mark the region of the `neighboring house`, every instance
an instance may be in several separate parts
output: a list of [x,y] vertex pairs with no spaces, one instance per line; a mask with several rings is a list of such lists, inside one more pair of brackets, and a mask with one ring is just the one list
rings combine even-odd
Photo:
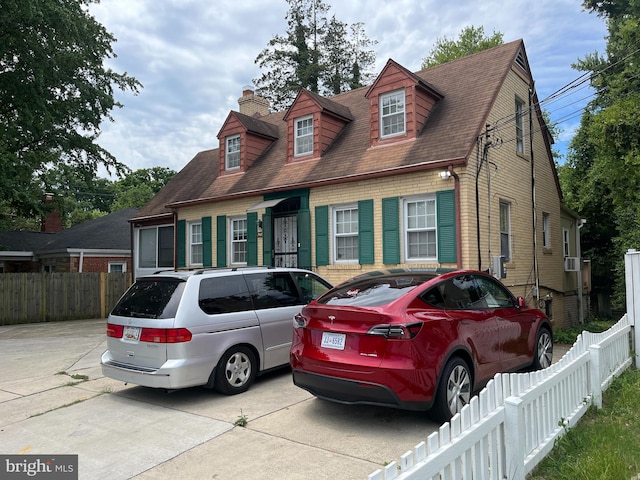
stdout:
[[439,268],[471,268],[487,270],[502,278],[512,292],[545,309],[556,325],[576,320],[581,304],[574,272],[565,272],[565,256],[579,256],[579,217],[562,206],[562,196],[551,152],[552,139],[540,110],[523,42],[519,40],[415,73],[390,59],[372,85],[327,98],[302,89],[287,111],[270,114],[264,100],[245,88],[238,112],[230,112],[218,134],[219,148],[198,153],[131,221],[134,226],[135,276],[163,268],[199,268],[212,266],[279,265],[311,268],[335,283],[371,270],[402,267]]
[[[0,273],[27,272],[126,272],[132,270],[131,259],[131,243],[132,233],[129,219],[136,214],[137,210],[132,208],[118,211],[93,220],[87,221],[67,229],[37,232],[26,232],[22,231],[0,232]],[[45,221],[51,222],[51,215]],[[45,223],[43,230],[48,228]]]

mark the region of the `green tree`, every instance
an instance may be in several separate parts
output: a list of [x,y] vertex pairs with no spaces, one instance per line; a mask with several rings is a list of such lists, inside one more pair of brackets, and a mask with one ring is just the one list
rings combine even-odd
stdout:
[[336,19],[334,14],[327,24],[323,41],[323,55],[325,67],[322,72],[323,95],[335,95],[345,91],[361,87],[373,79],[373,73],[367,70],[375,63],[375,52],[369,48],[378,43],[369,39],[364,32],[364,26],[362,22],[355,23],[350,26]]
[[482,26],[479,27],[469,26],[463,29],[456,40],[445,37],[439,38],[427,57],[423,59],[422,65],[422,69],[444,63],[476,53],[503,44],[503,34],[494,32],[492,36],[486,37]]
[[597,94],[584,113],[580,127],[569,148],[566,177],[562,185],[568,191],[567,204],[582,214],[588,221],[581,234],[586,247],[586,256],[590,257],[593,265],[593,285],[596,292],[604,293],[613,292],[613,307],[624,308],[624,253],[630,248],[638,248],[640,241],[640,121],[640,5],[638,1],[618,0],[599,1],[589,0],[582,3],[585,8],[607,20],[608,34],[605,56],[595,52],[578,61],[573,68],[591,73],[591,80]]
[[69,227],[76,224],[102,216],[112,211],[112,207],[117,193],[111,180],[97,177],[89,170],[61,163],[46,170],[41,176],[42,191],[53,194],[54,202],[60,213],[61,218],[65,227]]
[[140,208],[146,204],[149,200],[175,176],[176,172],[168,168],[162,167],[154,167],[146,169],[140,169],[132,172],[122,179],[115,182],[114,186],[116,193],[116,199],[112,207],[112,211],[119,210],[125,208]]
[[41,210],[42,191],[41,176],[55,164],[64,164],[95,173],[99,164],[120,175],[127,168],[96,143],[102,120],[111,118],[112,109],[123,106],[114,99],[114,88],[136,92],[141,85],[133,77],[115,72],[105,66],[105,60],[116,57],[111,45],[116,39],[88,13],[88,7],[95,0],[40,0],[34,1],[0,0],[0,118],[0,202],[5,214],[32,216]]
[[253,80],[259,94],[269,100],[271,108],[277,111],[288,108],[301,87],[324,95],[338,93],[360,86],[371,77],[369,70],[375,62],[375,53],[368,48],[376,43],[367,38],[361,23],[357,23],[348,28],[346,23],[339,21],[333,16],[327,20],[329,8],[322,0],[287,0],[289,7],[286,17],[288,24],[286,35],[275,35],[257,57],[255,61],[263,72],[259,77]]

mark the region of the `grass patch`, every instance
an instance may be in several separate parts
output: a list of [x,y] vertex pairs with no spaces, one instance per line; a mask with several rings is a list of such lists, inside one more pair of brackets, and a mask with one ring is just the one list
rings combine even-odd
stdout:
[[82,402],[86,400],[87,399],[79,399],[74,401],[46,411],[36,414],[30,416],[29,418],[40,416],[53,411],[71,406]]
[[247,416],[243,414],[242,410],[241,408],[241,413],[240,415],[234,423],[235,426],[244,427],[248,424],[248,418]]
[[531,480],[609,480],[613,479],[628,480],[640,473],[640,371],[630,368],[614,381],[603,395],[603,409],[599,410],[593,407],[585,414],[576,427],[568,431],[565,436],[558,440],[552,451],[527,478]]
[[69,376],[69,377],[74,380],[78,380],[75,382],[70,382],[64,385],[65,386],[74,386],[89,380],[89,376],[81,374],[75,374],[71,375],[69,374],[65,371],[61,371],[56,373],[56,375],[65,375]]
[[557,343],[567,344],[572,345],[576,340],[577,336],[585,330],[594,333],[602,333],[618,322],[610,319],[604,319],[592,318],[581,324],[577,324],[567,328],[561,328],[554,331],[554,341]]

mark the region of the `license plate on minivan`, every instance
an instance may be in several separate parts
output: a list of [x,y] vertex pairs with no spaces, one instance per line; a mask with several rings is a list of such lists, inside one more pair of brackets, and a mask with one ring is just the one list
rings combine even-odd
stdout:
[[321,347],[340,350],[344,350],[345,344],[346,335],[341,333],[323,332],[322,336]]
[[123,340],[135,342],[139,341],[141,328],[137,327],[125,326],[123,330],[123,337],[122,335]]

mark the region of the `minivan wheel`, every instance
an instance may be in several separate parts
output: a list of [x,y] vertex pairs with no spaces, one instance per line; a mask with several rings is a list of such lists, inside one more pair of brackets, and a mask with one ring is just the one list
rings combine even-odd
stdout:
[[458,357],[453,357],[445,366],[436,395],[434,404],[430,412],[430,416],[435,420],[441,422],[447,422],[457,413],[461,410],[463,406],[469,403],[472,392],[472,379],[470,370],[466,362]]
[[552,364],[553,350],[553,341],[550,333],[547,328],[541,328],[537,336],[535,347],[533,366],[534,371],[547,368]]
[[256,362],[254,354],[249,348],[242,346],[237,346],[228,350],[221,358],[218,364],[215,379],[215,389],[221,393],[228,395],[232,395],[244,392],[251,386],[256,374]]

